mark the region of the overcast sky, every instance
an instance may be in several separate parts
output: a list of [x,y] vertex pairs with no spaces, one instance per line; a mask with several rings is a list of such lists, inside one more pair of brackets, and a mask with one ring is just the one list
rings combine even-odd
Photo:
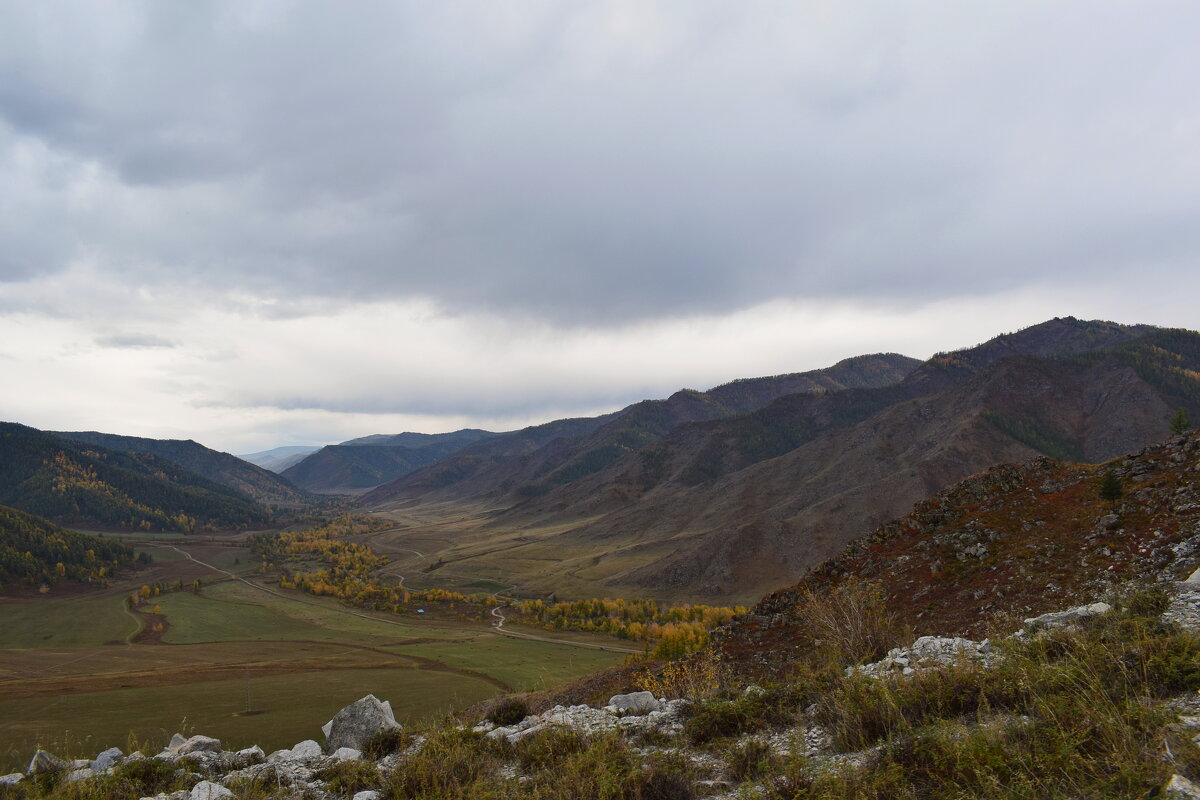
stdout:
[[745,377],[813,369],[862,352],[897,351],[921,358],[1063,314],[1196,328],[1200,271],[1200,4],[1177,2],[604,2],[57,2],[0,3],[0,417],[38,427],[191,438],[233,453],[402,430],[505,429]]

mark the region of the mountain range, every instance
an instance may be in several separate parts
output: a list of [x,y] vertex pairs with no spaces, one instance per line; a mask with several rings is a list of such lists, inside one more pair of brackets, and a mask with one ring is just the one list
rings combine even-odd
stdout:
[[855,539],[911,507],[913,503],[993,464],[1044,454],[1094,463],[1163,438],[1175,410],[1200,417],[1200,333],[1066,317],[918,362],[899,356],[870,356],[844,363],[854,377],[773,397],[756,382],[737,382],[707,393],[681,392],[664,401],[647,401],[607,417],[575,422],[576,432],[534,439],[527,430],[519,447],[511,434],[487,440],[367,493],[360,502],[377,510],[415,511],[452,504],[480,509],[476,533],[446,559],[521,571],[523,552],[540,561],[543,586],[582,576],[596,589],[616,592],[747,599],[792,581]]
[[476,429],[465,429],[445,434],[406,433],[373,435],[351,440],[338,445],[328,445],[280,471],[288,481],[309,491],[326,494],[354,494],[370,489],[409,473],[415,469],[434,463],[474,443],[492,438],[498,434]]
[[48,433],[12,423],[0,425],[0,502],[63,522],[143,528],[232,527],[266,522],[276,509],[301,509],[318,493],[358,493],[360,507],[386,513],[429,539],[430,570],[456,561],[458,570],[511,578],[523,591],[748,600],[794,581],[859,537],[908,510],[912,504],[992,465],[1042,455],[1073,462],[1098,463],[1165,437],[1171,416],[1179,411],[1200,419],[1200,333],[1064,317],[921,361],[897,354],[855,356],[823,370],[735,381],[704,391],[685,390],[596,417],[564,419],[505,433],[469,429],[443,434],[379,434],[321,448],[279,474],[190,441],[149,439],[91,432]]

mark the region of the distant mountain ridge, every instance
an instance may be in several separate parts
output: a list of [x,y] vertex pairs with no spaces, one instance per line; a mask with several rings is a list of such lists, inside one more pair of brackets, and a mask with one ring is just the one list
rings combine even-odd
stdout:
[[306,502],[306,494],[281,476],[230,454],[213,450],[191,440],[154,439],[110,434],[89,431],[85,432],[52,432],[58,436],[74,441],[97,445],[115,451],[129,453],[147,453],[167,460],[223,486],[233,489],[251,499],[268,505],[299,506]]
[[[748,413],[705,419],[680,413],[664,433],[639,446],[635,439],[614,440],[627,451],[571,472],[572,459],[597,452],[601,428],[575,440],[557,441],[516,458],[485,458],[474,448],[366,494],[361,502],[381,510],[400,503],[410,510],[424,503],[467,502],[492,508],[488,526],[514,531],[556,528],[565,532],[525,545],[517,534],[486,550],[516,560],[524,550],[586,555],[586,561],[546,562],[545,584],[582,569],[615,592],[746,599],[790,581],[837,552],[846,543],[903,512],[912,503],[990,465],[1051,452],[1096,462],[1165,437],[1170,416],[1180,408],[1200,418],[1200,333],[1068,318],[1057,319],[962,350],[938,354],[890,384],[788,394]],[[667,401],[694,410],[701,400],[683,393]],[[609,430],[630,430],[612,419]]]
[[[799,392],[821,394],[856,387],[889,385],[901,379],[921,362],[898,354],[877,354],[846,359],[828,368],[809,372],[734,381],[704,392],[683,389],[664,400],[645,400],[614,413],[586,421],[559,421],[518,432],[528,446],[509,447],[514,434],[505,434],[374,491],[363,498],[364,504],[381,503],[413,491],[448,496],[498,497],[510,492],[521,498],[535,496],[607,468],[629,454],[641,450],[684,423],[721,419],[756,409],[780,397]],[[539,441],[531,435],[535,432],[554,432]],[[568,422],[578,422],[577,431],[563,430]]]
[[189,531],[199,527],[233,527],[266,523],[271,517],[269,510],[233,489],[210,480],[164,458],[143,452],[120,452],[89,443],[76,441],[15,423],[0,423],[0,503],[62,523],[124,527],[135,529]]
[[435,462],[478,442],[488,440],[498,434],[476,429],[465,429],[441,434],[404,433],[392,435],[382,434],[363,437],[337,445],[327,445],[282,471],[283,476],[295,484],[313,492],[329,494],[352,493],[368,489],[397,478],[415,469]]
[[246,454],[237,454],[237,457],[250,463],[276,473],[281,473],[289,467],[301,461],[310,454],[319,450],[320,446],[282,446],[263,451]]

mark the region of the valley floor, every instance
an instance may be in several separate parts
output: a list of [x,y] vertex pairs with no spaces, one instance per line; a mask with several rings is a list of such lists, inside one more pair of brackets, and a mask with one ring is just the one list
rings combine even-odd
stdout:
[[[0,629],[5,631],[0,657],[0,772],[17,768],[39,744],[69,752],[161,738],[179,730],[197,729],[230,741],[285,747],[294,731],[320,725],[337,709],[369,692],[391,701],[398,719],[409,722],[433,718],[505,691],[544,688],[620,662],[625,654],[596,647],[628,648],[628,643],[569,632],[557,642],[500,635],[487,620],[463,619],[435,606],[402,616],[349,609],[332,600],[280,589],[262,575],[240,537],[121,537],[155,559],[132,581],[94,592],[0,599]],[[151,597],[135,611],[127,607],[126,597],[142,585],[178,583],[187,588]],[[196,578],[203,583],[197,592],[190,588]]]

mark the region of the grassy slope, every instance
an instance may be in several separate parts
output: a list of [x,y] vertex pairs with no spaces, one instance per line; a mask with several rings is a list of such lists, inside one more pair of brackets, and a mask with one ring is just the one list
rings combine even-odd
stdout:
[[[413,722],[475,703],[497,693],[501,683],[520,689],[541,688],[615,664],[620,655],[502,637],[480,624],[449,619],[417,620],[399,625],[355,617],[334,602],[305,597],[275,597],[234,581],[207,585],[199,595],[187,591],[154,597],[145,609],[157,606],[170,624],[162,645],[114,645],[137,630],[133,617],[123,609],[123,594],[75,599],[45,598],[0,603],[0,621],[6,649],[0,651],[0,772],[16,769],[38,743],[56,742],[64,752],[84,752],[115,744],[124,747],[129,733],[160,742],[187,721],[194,729],[235,744],[257,742],[268,748],[289,746],[302,737],[319,737],[319,727],[337,709],[369,692],[392,701],[399,719]],[[245,550],[217,546],[199,557],[228,567],[237,558],[249,572]],[[180,569],[190,565],[173,551],[150,547],[158,569]],[[254,704],[268,713],[245,717],[231,716],[245,705],[244,673],[249,666]]]

